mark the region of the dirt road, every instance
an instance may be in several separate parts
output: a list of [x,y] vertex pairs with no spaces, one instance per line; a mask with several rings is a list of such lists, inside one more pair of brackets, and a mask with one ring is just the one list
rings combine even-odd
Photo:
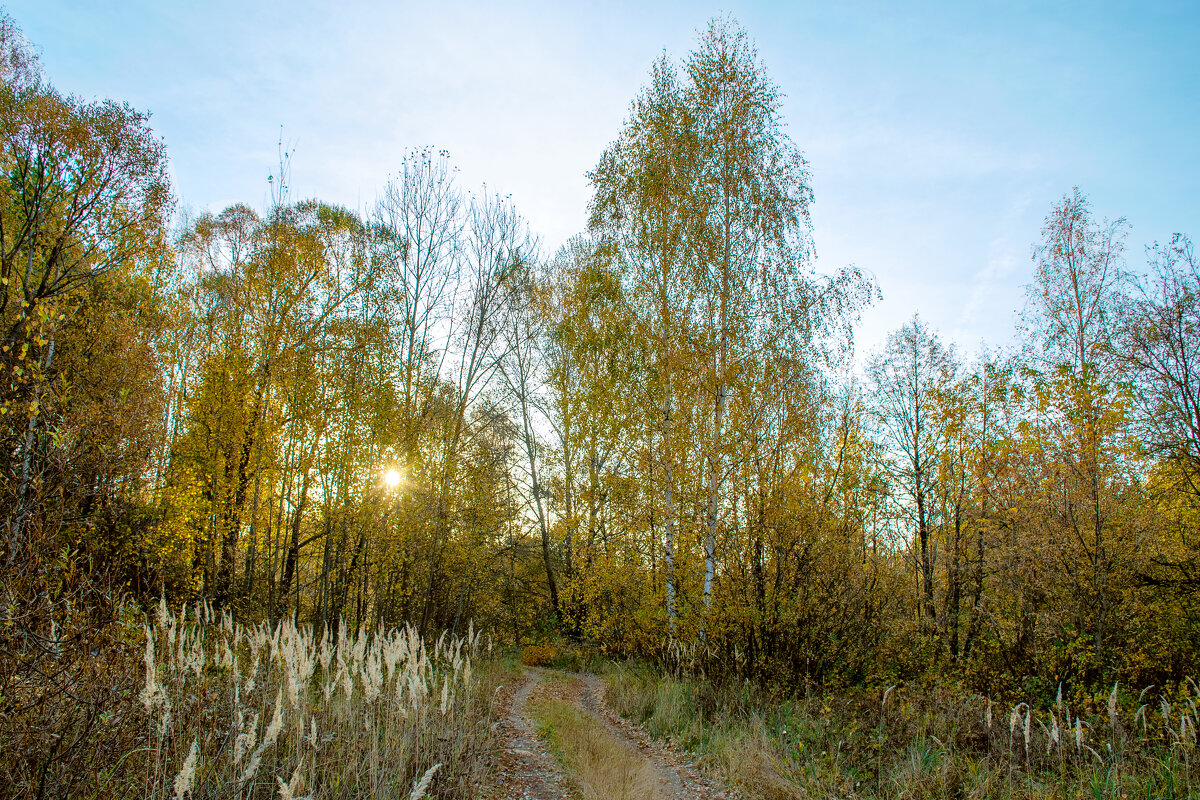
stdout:
[[[738,796],[698,771],[688,756],[650,738],[643,730],[614,714],[605,702],[603,681],[597,676],[531,668],[525,670],[519,681],[502,689],[498,699],[509,710],[501,725],[501,743],[484,797],[493,800],[566,800],[571,797],[590,800],[603,790],[608,800],[614,789],[598,790],[599,782],[589,771],[588,761],[562,749],[573,745],[595,750],[595,737],[604,737],[602,756],[590,752],[591,762],[602,758],[604,771],[638,776],[622,793],[640,800],[733,800]],[[548,703],[564,704],[589,728],[582,744],[569,736],[566,745],[559,739],[557,759],[546,741],[537,732],[532,712]]]

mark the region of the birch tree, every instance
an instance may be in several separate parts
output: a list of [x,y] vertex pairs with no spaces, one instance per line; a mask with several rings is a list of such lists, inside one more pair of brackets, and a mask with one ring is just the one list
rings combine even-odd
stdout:
[[893,477],[906,496],[906,516],[912,520],[917,544],[916,564],[920,587],[918,613],[931,626],[936,620],[934,585],[935,552],[932,539],[934,505],[933,496],[938,463],[945,443],[946,431],[938,422],[937,407],[939,395],[954,377],[956,369],[952,355],[919,317],[915,316],[910,322],[888,336],[884,350],[873,358],[868,369],[881,432],[891,453],[888,463]]
[[721,519],[728,447],[726,424],[732,382],[746,360],[759,353],[772,316],[790,313],[789,324],[809,312],[802,304],[810,297],[808,268],[809,205],[812,199],[807,164],[801,152],[784,131],[780,111],[782,96],[777,86],[771,82],[746,31],[730,19],[713,19],[686,62],[685,119],[695,125],[687,173],[692,183],[684,193],[696,211],[690,230],[695,287],[703,300],[699,310],[703,317],[709,364],[703,382],[712,407],[705,461],[706,479],[704,602],[711,603],[715,566],[715,550]]
[[676,628],[676,556],[678,435],[676,417],[681,345],[691,319],[695,292],[687,278],[688,226],[693,223],[692,208],[686,189],[690,179],[689,136],[693,129],[674,65],[664,56],[654,63],[649,84],[636,99],[620,137],[606,149],[597,168],[589,176],[595,191],[590,207],[589,225],[603,250],[621,265],[631,284],[630,299],[641,322],[641,333],[650,343],[653,361],[649,402],[654,411],[655,479],[660,505],[655,511],[662,523],[666,614],[672,635]]
[[1052,451],[1055,494],[1044,501],[1057,530],[1049,534],[1058,545],[1062,566],[1075,585],[1080,628],[1087,630],[1094,650],[1093,677],[1107,668],[1107,637],[1119,591],[1114,584],[1118,565],[1128,551],[1127,530],[1118,498],[1131,476],[1126,418],[1127,405],[1112,348],[1122,296],[1124,238],[1127,226],[1124,220],[1095,220],[1087,198],[1076,188],[1054,205],[1044,222],[1041,242],[1034,250],[1036,284],[1030,288],[1029,320],[1042,347],[1037,385],[1045,442]]

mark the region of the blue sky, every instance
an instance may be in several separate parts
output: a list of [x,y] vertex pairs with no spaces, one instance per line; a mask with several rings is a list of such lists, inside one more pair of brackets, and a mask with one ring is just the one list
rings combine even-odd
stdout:
[[885,299],[864,314],[858,351],[868,351],[915,312],[966,351],[1014,342],[1014,323],[1032,272],[1031,251],[1050,205],[1077,184],[1090,197],[1097,216],[1128,218],[1128,265],[1142,266],[1144,245],[1177,231],[1200,236],[1200,4],[905,2],[542,3],[188,2],[78,2],[21,0],[6,7],[40,51],[46,72],[59,89],[82,97],[115,97],[152,112],[152,124],[168,145],[177,191],[185,207],[217,210],[234,201],[263,205],[280,133],[293,147],[292,196],[314,196],[366,211],[406,147],[429,145],[450,150],[465,184],[508,192],[550,249],[583,227],[589,191],[585,175],[614,136],[658,53],[684,57],[709,16],[730,13],[750,31],[771,76],[784,91],[787,129],[810,160],[816,197],[813,216],[819,271],[853,263],[875,275]]

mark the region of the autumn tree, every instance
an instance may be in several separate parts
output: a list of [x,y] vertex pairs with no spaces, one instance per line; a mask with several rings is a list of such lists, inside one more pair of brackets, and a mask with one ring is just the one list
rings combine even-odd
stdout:
[[772,314],[804,329],[812,325],[805,304],[811,296],[807,271],[810,189],[807,162],[783,130],[780,90],[769,79],[745,30],[729,19],[712,20],[686,63],[685,118],[695,129],[683,137],[692,143],[688,173],[692,184],[685,189],[694,218],[689,228],[694,286],[700,298],[710,367],[703,381],[712,403],[709,441],[705,446],[706,484],[704,601],[711,602],[728,446],[726,420],[733,374],[762,347]]
[[1030,318],[1042,348],[1036,385],[1037,417],[1044,443],[1038,445],[1049,458],[1044,468],[1054,475],[1055,494],[1044,499],[1048,522],[1055,529],[1051,539],[1063,543],[1059,550],[1060,562],[1075,587],[1078,602],[1075,625],[1089,635],[1095,654],[1092,672],[1108,667],[1110,649],[1107,639],[1114,617],[1122,571],[1119,566],[1130,554],[1130,527],[1121,498],[1133,477],[1126,402],[1112,354],[1122,278],[1125,220],[1096,221],[1086,198],[1076,189],[1055,205],[1043,224],[1041,244],[1034,251],[1036,284],[1030,289]]
[[154,526],[150,482],[160,441],[163,397],[156,342],[169,325],[163,310],[172,261],[165,234],[171,199],[164,146],[147,125],[147,114],[113,101],[86,101],[60,93],[43,77],[33,49],[10,18],[0,10],[0,329],[0,630],[0,694],[6,699],[0,727],[5,752],[15,754],[18,786],[39,786],[39,792],[72,794],[82,775],[100,770],[112,736],[97,721],[120,701],[126,686],[124,664],[108,655],[120,652],[115,622],[123,594],[139,590],[141,543]]
[[31,515],[38,513],[39,498],[56,493],[45,479],[56,416],[66,413],[67,376],[56,364],[56,353],[81,309],[98,298],[93,289],[104,276],[151,270],[164,246],[165,219],[171,204],[164,147],[146,125],[147,115],[112,101],[84,102],[63,96],[40,79],[36,60],[15,27],[3,21],[4,84],[0,89],[0,129],[3,133],[4,191],[0,204],[0,341],[0,410],[5,454],[0,489],[6,499],[4,556],[10,565],[25,551]]
[[935,554],[933,535],[935,509],[934,498],[939,461],[946,446],[947,426],[938,417],[938,400],[955,378],[957,365],[954,357],[919,317],[914,317],[910,322],[889,336],[884,350],[873,359],[869,367],[872,391],[876,399],[878,419],[890,453],[888,461],[890,472],[904,493],[905,516],[912,521],[917,547],[915,562],[921,588],[918,615],[930,626],[935,625],[936,615],[934,588]]
[[504,357],[500,364],[500,372],[518,430],[517,437],[522,454],[521,465],[525,483],[523,494],[527,499],[526,506],[536,522],[551,609],[557,623],[563,622],[558,585],[556,560],[552,550],[550,510],[546,501],[550,495],[546,485],[546,448],[539,430],[547,416],[547,408],[542,389],[546,383],[544,351],[548,318],[538,296],[542,291],[532,264],[516,264],[508,280],[512,297],[506,312],[504,326]]
[[[649,378],[649,344],[635,333],[636,323],[617,266],[589,239],[578,235],[567,242],[546,266],[538,307],[545,322],[544,344],[546,409],[552,444],[547,485],[555,537],[561,547],[563,576],[562,599],[564,623],[574,632],[592,634],[612,632],[611,621],[636,612],[643,598],[662,596],[663,583],[660,571],[643,572],[644,564],[657,565],[661,559],[656,525],[644,519],[654,515],[659,495],[655,481],[642,478],[657,473],[645,443],[656,438],[657,424],[648,423],[643,405]],[[636,506],[629,503],[632,491],[637,496]]]
[[1200,372],[1200,267],[1191,240],[1185,236],[1175,235],[1169,243],[1150,248],[1149,274],[1135,280],[1132,305],[1122,317],[1113,360],[1133,374],[1132,385],[1138,405],[1141,439],[1149,453],[1175,466],[1183,489],[1194,495],[1200,495],[1200,383],[1196,380]]
[[206,544],[195,553],[204,576],[204,592],[225,603],[231,599],[243,544],[248,586],[253,586],[265,471],[272,465],[275,441],[286,418],[281,407],[281,380],[301,359],[310,358],[314,346],[324,343],[328,326],[338,321],[338,311],[373,278],[359,220],[342,209],[308,202],[277,206],[265,219],[243,206],[232,207],[219,215],[204,215],[197,220],[185,245],[193,260],[208,269],[198,272],[203,312],[197,318],[208,346],[195,362],[193,386],[184,403],[188,435],[177,442],[177,465],[189,464],[213,510],[209,530],[200,537]]
[[[590,222],[598,256],[613,264],[648,359],[643,404],[650,413],[635,414],[626,437],[643,432],[645,461],[634,460],[629,475],[651,480],[656,490],[650,513],[651,542],[661,542],[667,628],[672,637],[680,634],[679,604],[690,610],[684,635],[710,639],[707,618],[720,591],[721,552],[730,554],[734,571],[744,546],[741,535],[769,522],[752,516],[743,479],[790,494],[810,489],[780,479],[797,466],[791,456],[767,473],[746,471],[744,461],[762,456],[761,448],[797,448],[825,398],[825,370],[845,321],[871,293],[860,273],[849,269],[828,278],[811,273],[808,207],[812,199],[806,160],[783,131],[780,90],[771,82],[745,31],[727,18],[711,22],[681,69],[664,57],[654,63],[648,85],[634,103],[624,128],[591,175],[595,189]],[[763,404],[786,408],[784,416],[764,411]],[[802,459],[821,460],[816,449],[803,451]],[[819,433],[804,443],[818,447]]]
[[427,402],[429,388],[441,373],[441,367],[450,352],[444,339],[449,333],[453,302],[462,264],[464,213],[467,203],[455,179],[455,172],[445,151],[434,152],[428,148],[405,153],[398,173],[388,181],[375,212],[382,230],[392,239],[393,263],[387,273],[398,304],[396,311],[400,332],[401,389],[406,430],[404,436],[406,449],[415,448],[420,433],[412,426],[422,417],[422,404]]
[[1128,385],[1133,405],[1133,424],[1139,448],[1151,462],[1146,482],[1146,509],[1153,513],[1144,525],[1150,529],[1134,563],[1139,629],[1152,632],[1141,638],[1142,659],[1169,674],[1186,672],[1188,659],[1200,649],[1200,614],[1195,591],[1200,584],[1200,542],[1196,522],[1200,501],[1200,389],[1200,268],[1190,238],[1176,233],[1168,243],[1148,247],[1148,270],[1132,279],[1127,302],[1123,303],[1113,356]]
[[695,289],[688,276],[688,228],[694,223],[691,199],[687,192],[691,177],[689,133],[693,128],[674,65],[664,56],[654,63],[649,84],[632,104],[630,116],[619,138],[608,147],[590,177],[595,191],[590,207],[589,227],[603,248],[629,277],[631,302],[639,319],[639,334],[648,341],[653,357],[653,377],[645,400],[654,411],[653,479],[657,487],[656,520],[662,531],[662,554],[665,576],[665,612],[672,632],[676,626],[677,487],[679,463],[677,383],[686,357],[682,350],[692,318]]

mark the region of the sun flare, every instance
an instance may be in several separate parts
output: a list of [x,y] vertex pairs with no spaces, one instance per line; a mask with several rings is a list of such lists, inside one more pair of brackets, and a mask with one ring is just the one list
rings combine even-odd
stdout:
[[389,469],[384,473],[383,478],[384,483],[389,489],[393,489],[397,487],[401,481],[402,476],[400,472],[394,469]]

